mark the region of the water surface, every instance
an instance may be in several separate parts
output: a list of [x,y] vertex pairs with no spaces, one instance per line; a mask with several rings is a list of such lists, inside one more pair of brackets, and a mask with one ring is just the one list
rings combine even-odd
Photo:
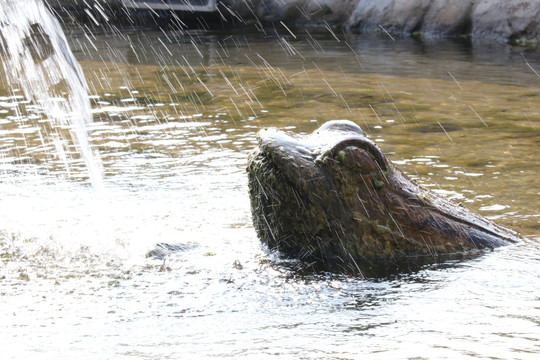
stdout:
[[[66,126],[53,121],[11,87],[0,86],[0,287],[2,352],[6,358],[178,359],[183,358],[417,358],[535,358],[540,350],[540,275],[538,154],[540,114],[540,56],[537,50],[502,46],[488,47],[451,42],[430,43],[300,29],[293,36],[284,29],[258,31],[136,31],[86,33],[71,27],[65,31],[89,83],[94,121],[87,125],[92,146],[99,151],[104,173],[104,191],[96,193],[89,184],[88,174]],[[417,181],[476,211],[524,234],[523,242],[468,261],[429,266],[417,272],[367,280],[360,275],[306,274],[261,247],[251,223],[245,168],[258,128],[273,126],[300,133],[310,132],[330,119],[351,119],[365,129],[392,161]],[[182,244],[183,249],[163,259],[145,258],[145,254],[158,243]]]

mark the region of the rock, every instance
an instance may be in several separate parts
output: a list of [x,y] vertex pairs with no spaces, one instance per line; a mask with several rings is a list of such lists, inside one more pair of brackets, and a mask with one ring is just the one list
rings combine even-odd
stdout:
[[348,21],[349,26],[366,31],[382,30],[390,33],[403,34],[410,34],[415,31],[420,29],[424,15],[428,10],[432,0],[361,0],[355,9]]
[[507,40],[516,40],[522,38],[540,38],[540,0],[479,0],[474,7],[472,14],[472,20],[473,24],[472,33],[473,38]]
[[155,259],[159,260],[166,259],[170,255],[174,253],[187,251],[196,247],[192,244],[188,243],[187,244],[183,243],[177,243],[173,244],[165,243],[157,243],[154,248],[150,250],[146,253],[146,257]]
[[336,24],[366,32],[383,31],[393,34],[408,36],[414,33],[419,33],[426,37],[443,37],[465,35],[471,35],[475,39],[484,39],[504,41],[524,38],[529,39],[540,38],[540,0],[251,0],[247,1],[231,0],[222,0],[234,11],[243,16],[253,16],[262,21],[274,22],[279,21],[293,22],[299,24]]
[[427,12],[424,18],[424,22],[422,28],[422,35],[430,37],[437,37],[452,36],[470,33],[472,24],[471,14],[474,0],[434,0]]

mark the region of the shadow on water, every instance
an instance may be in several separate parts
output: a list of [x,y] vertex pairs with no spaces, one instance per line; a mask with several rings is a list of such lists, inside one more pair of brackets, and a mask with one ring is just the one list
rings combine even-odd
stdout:
[[337,259],[334,261],[313,261],[309,262],[301,260],[291,259],[282,257],[278,254],[271,255],[276,266],[280,266],[301,278],[346,276],[362,280],[366,280],[378,282],[404,278],[408,279],[413,278],[415,274],[428,270],[453,269],[461,266],[468,261],[480,258],[489,254],[485,251],[478,251],[465,253],[447,254],[436,256],[423,256],[407,257],[405,256],[381,259],[377,258]]

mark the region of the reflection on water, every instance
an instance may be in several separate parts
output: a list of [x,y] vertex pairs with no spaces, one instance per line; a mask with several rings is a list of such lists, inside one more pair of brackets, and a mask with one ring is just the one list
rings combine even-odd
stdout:
[[[83,162],[66,134],[68,128],[55,124],[17,92],[0,87],[0,280],[2,337],[11,345],[2,351],[9,358],[60,358],[69,357],[118,358],[240,357],[325,358],[462,358],[466,357],[531,358],[538,352],[540,313],[539,247],[537,160],[540,88],[538,52],[513,48],[476,52],[458,43],[427,44],[409,40],[391,40],[299,30],[296,39],[289,35],[204,32],[131,32],[85,36],[73,30],[66,31],[90,85],[94,122],[88,126],[92,146],[99,150],[105,174],[105,195],[96,198],[88,185]],[[371,281],[355,276],[322,274],[302,275],[292,265],[261,249],[251,224],[245,169],[248,154],[255,146],[255,132],[263,126],[276,126],[298,132],[310,132],[328,119],[356,120],[402,170],[420,182],[527,236],[523,242],[466,262],[436,265],[415,273]],[[157,242],[190,245],[164,259],[144,258]]]

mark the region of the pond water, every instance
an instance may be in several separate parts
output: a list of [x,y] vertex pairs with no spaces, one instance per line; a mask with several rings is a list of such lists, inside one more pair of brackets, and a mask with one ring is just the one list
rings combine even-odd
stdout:
[[[95,191],[89,183],[85,164],[76,150],[68,125],[55,123],[16,89],[0,84],[0,334],[3,359],[176,359],[181,358],[424,359],[488,358],[493,359],[534,359],[540,351],[540,252],[539,199],[540,53],[536,50],[505,46],[364,36],[325,29],[286,29],[282,27],[263,32],[250,28],[222,31],[174,31],[132,30],[83,32],[79,27],[64,30],[89,84],[94,120],[87,125],[91,147],[98,150],[103,173],[103,190]],[[523,243],[499,249],[472,260],[427,266],[421,270],[377,279],[364,279],[361,275],[307,274],[262,248],[251,223],[245,168],[259,128],[273,126],[299,133],[309,133],[331,118],[355,120],[402,170],[420,183],[524,235]],[[159,243],[177,244],[180,249],[161,259],[145,255]]]

